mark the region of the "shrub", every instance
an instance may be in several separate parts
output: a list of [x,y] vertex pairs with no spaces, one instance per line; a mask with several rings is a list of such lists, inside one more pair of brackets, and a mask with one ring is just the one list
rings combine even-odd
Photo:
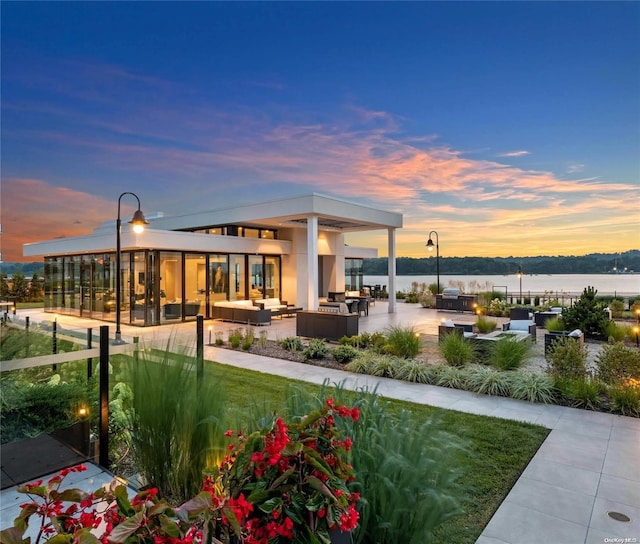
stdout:
[[385,335],[380,332],[369,333],[365,332],[357,336],[345,337],[340,338],[339,343],[341,345],[349,345],[359,349],[367,349],[372,348],[381,351],[386,341]]
[[452,366],[446,366],[439,370],[435,383],[439,386],[457,389],[464,389],[466,384],[465,375],[463,369]]
[[339,345],[331,350],[331,355],[334,360],[339,363],[344,364],[348,363],[358,355],[359,351],[355,348],[349,345]]
[[404,358],[411,358],[416,356],[420,351],[420,337],[413,327],[393,326],[387,329],[386,336],[387,340],[384,349],[389,354]]
[[216,331],[215,336],[215,345],[218,346],[222,346],[224,343],[223,336],[223,332],[221,331]]
[[58,383],[54,380],[43,384],[27,384],[13,383],[9,380],[3,379],[1,383],[2,397],[2,417],[0,417],[0,435],[2,443],[33,437],[67,427],[77,421],[77,410],[79,406],[87,406],[88,394],[88,388],[79,384]]
[[490,315],[501,316],[507,311],[508,305],[505,301],[500,298],[494,298],[489,304],[486,311]]
[[395,379],[397,379],[414,383],[420,383],[425,384],[432,383],[433,377],[433,366],[411,359],[401,361],[395,369]]
[[418,301],[422,307],[427,308],[435,308],[436,302],[435,296],[430,292],[423,292],[418,295]]
[[640,352],[632,348],[626,347],[621,341],[616,343],[603,346],[603,348],[596,358],[597,374],[598,378],[608,384],[617,384],[628,378],[640,379]]
[[467,390],[480,394],[484,394],[496,396],[508,396],[509,392],[509,375],[502,372],[499,372],[492,368],[478,365],[474,365],[465,369],[465,382]]
[[295,352],[302,351],[304,347],[300,338],[298,337],[285,337],[277,342],[279,346],[286,350],[291,352]]
[[477,328],[479,333],[486,334],[496,330],[497,326],[497,322],[488,319],[484,317],[480,316],[477,320],[475,324]]
[[370,374],[370,371],[373,367],[375,361],[380,357],[384,357],[384,356],[372,350],[364,350],[357,355],[354,359],[345,366],[346,371],[364,374]]
[[515,371],[511,374],[509,382],[510,396],[515,399],[526,400],[530,402],[553,403],[554,397],[554,389],[553,380],[548,376],[541,374],[530,372]]
[[[355,487],[362,495],[357,507],[360,514],[359,525],[351,534],[353,544],[375,543],[380,544],[421,544],[434,541],[434,530],[462,512],[459,507],[463,491],[460,481],[462,475],[451,460],[454,456],[464,452],[464,443],[457,437],[438,430],[438,419],[418,420],[407,411],[396,412],[390,409],[389,404],[374,392],[360,390],[356,404],[360,412],[358,423],[352,426],[353,445],[351,462],[356,476]],[[336,387],[312,398],[307,389],[297,388],[295,393],[287,395],[291,413],[303,414],[317,408],[325,396],[332,395],[338,402],[345,396],[342,388]],[[404,365],[409,361],[400,361]]]
[[235,349],[239,347],[241,343],[243,338],[242,331],[239,329],[231,329],[228,334],[228,340],[230,345]]
[[184,501],[196,495],[200,489],[204,471],[223,459],[225,452],[225,442],[224,432],[227,427],[222,418],[227,410],[220,379],[198,379],[194,370],[196,359],[185,354],[175,354],[169,345],[159,357],[155,354],[142,350],[138,360],[128,365],[131,389],[134,393],[132,404],[133,408],[130,424],[132,431],[132,452],[135,464],[148,486],[157,487],[161,496],[177,500]]
[[475,347],[461,336],[454,333],[450,333],[445,335],[439,342],[438,346],[442,355],[448,364],[454,366],[464,366],[472,362],[475,355]]
[[593,410],[598,410],[602,404],[607,390],[606,385],[599,380],[591,379],[582,379],[561,378],[554,380],[554,385],[560,394],[570,406],[577,408],[583,408]]
[[242,349],[246,351],[250,349],[253,344],[254,340],[254,333],[253,329],[249,328],[247,328],[246,330],[245,328],[244,336],[242,342]]
[[559,332],[565,330],[565,326],[561,317],[559,316],[550,318],[545,321],[545,329],[550,332]]
[[604,338],[606,326],[609,320],[604,311],[604,304],[596,298],[597,290],[592,287],[586,287],[579,299],[569,308],[564,308],[562,314],[562,318],[567,330],[580,329],[585,335],[585,337],[598,338]]
[[397,370],[403,360],[396,357],[383,354],[378,354],[378,356],[372,360],[368,373],[374,376],[394,378]]
[[560,337],[554,341],[546,357],[547,361],[547,372],[555,378],[565,379],[584,379],[587,373],[586,362],[588,353],[586,348],[580,344],[577,340],[569,337]]
[[607,338],[610,342],[620,342],[626,339],[631,337],[632,330],[630,326],[628,325],[616,323],[615,321],[611,320],[607,325],[605,329],[605,334]]
[[615,299],[610,302],[608,306],[611,312],[613,319],[619,319],[622,317],[624,310],[624,302],[621,300]]
[[528,340],[520,341],[510,336],[506,336],[497,340],[493,345],[490,354],[490,360],[492,365],[501,370],[515,370],[521,366],[530,352],[531,344]]
[[309,340],[308,346],[301,352],[305,360],[316,359],[321,359],[328,353],[329,349],[325,341],[321,339],[314,338]]
[[262,348],[266,348],[268,345],[268,335],[267,331],[263,330],[262,329],[259,333],[258,345]]
[[610,387],[609,392],[610,400],[610,404],[612,411],[618,412],[623,415],[634,417],[640,417],[640,386],[634,382],[629,383],[623,383]]

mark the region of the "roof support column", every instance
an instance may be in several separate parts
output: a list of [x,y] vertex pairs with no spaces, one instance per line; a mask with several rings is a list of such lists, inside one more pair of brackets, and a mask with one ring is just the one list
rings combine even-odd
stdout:
[[318,217],[314,215],[307,218],[307,267],[308,271],[307,300],[308,310],[315,310],[318,306],[318,284],[319,280],[318,261]]
[[396,301],[396,241],[395,237],[396,233],[396,228],[388,228],[388,280],[389,284],[388,289],[389,296],[388,303],[388,313],[395,313]]

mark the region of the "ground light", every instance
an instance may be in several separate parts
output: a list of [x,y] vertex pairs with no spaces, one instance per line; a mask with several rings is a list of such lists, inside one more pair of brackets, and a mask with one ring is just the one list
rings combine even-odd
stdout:
[[123,196],[128,195],[135,197],[138,203],[138,208],[129,224],[133,226],[134,232],[141,233],[144,229],[144,225],[149,224],[141,210],[140,200],[137,195],[131,192],[123,192],[118,199],[118,205],[116,227],[116,318],[116,322],[115,343],[122,344],[120,323],[121,313],[121,216],[121,200]]

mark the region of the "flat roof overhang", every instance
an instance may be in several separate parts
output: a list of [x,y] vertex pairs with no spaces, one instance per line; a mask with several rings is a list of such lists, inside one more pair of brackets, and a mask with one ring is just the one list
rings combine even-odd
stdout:
[[[275,255],[282,255],[291,253],[292,242],[285,240],[275,240],[212,235],[151,229],[147,229],[138,235],[132,230],[123,228],[121,238],[121,251],[150,249],[154,250],[169,251],[238,253],[255,253]],[[116,252],[116,234],[114,228],[112,233],[104,233],[39,242],[24,245],[23,256],[79,254],[88,253]]]
[[308,217],[318,217],[318,230],[323,230],[343,233],[376,230],[402,227],[402,214],[385,211],[335,198],[316,194],[287,198],[251,205],[220,209],[173,217],[164,217],[151,220],[153,227],[168,230],[181,230],[206,228],[234,224],[259,228],[306,228]]

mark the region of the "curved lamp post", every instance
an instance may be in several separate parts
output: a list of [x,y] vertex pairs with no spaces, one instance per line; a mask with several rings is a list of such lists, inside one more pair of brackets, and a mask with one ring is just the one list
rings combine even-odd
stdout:
[[434,234],[436,241],[435,245],[436,251],[436,261],[437,283],[437,291],[436,295],[440,293],[440,279],[439,256],[439,242],[438,233],[435,231],[431,231],[428,236],[429,236],[428,242],[427,242],[426,246],[429,252],[433,252],[434,244],[432,238],[432,234]]
[[132,225],[134,232],[141,233],[144,229],[144,225],[148,224],[141,209],[140,200],[137,195],[131,192],[123,192],[118,199],[118,211],[116,225],[117,234],[116,241],[116,323],[115,342],[118,344],[123,343],[121,337],[120,319],[121,315],[121,224],[121,200],[123,196],[130,195],[136,198],[138,204],[138,208],[133,217],[128,223]]
[[522,296],[522,280],[523,272],[521,266],[518,267],[517,275],[519,279],[520,290],[519,299],[519,303],[524,305],[523,299]]

